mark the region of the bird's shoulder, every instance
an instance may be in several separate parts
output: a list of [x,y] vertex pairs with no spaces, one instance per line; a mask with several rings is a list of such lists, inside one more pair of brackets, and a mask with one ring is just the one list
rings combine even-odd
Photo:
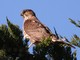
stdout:
[[39,19],[35,19],[35,21],[38,25],[40,29],[41,28],[45,29],[45,31],[46,31],[51,34],[52,34],[51,30],[44,24],[42,22],[41,23]]

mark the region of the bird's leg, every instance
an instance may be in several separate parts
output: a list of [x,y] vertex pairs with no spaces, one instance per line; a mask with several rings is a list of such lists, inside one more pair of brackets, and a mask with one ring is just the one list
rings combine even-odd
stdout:
[[25,34],[23,38],[25,39],[26,38],[30,38],[29,35],[26,34],[26,36]]
[[30,48],[33,44],[34,43],[29,43],[31,44],[27,47]]
[[29,49],[35,42],[35,40],[32,40],[32,41],[28,47]]

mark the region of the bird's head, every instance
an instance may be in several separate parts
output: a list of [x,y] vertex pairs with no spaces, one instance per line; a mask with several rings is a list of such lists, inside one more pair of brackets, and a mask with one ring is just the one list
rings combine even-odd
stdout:
[[26,9],[22,11],[21,16],[25,19],[23,20],[27,20],[34,16],[36,16],[34,11],[30,9]]

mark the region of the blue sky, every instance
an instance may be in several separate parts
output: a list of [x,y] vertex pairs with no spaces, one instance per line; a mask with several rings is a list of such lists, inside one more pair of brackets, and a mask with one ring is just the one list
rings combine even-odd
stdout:
[[[75,27],[74,25],[69,22],[68,18],[71,18],[75,20],[76,21],[80,20],[80,0],[37,0],[39,1],[35,0],[18,0],[20,1],[16,0],[1,0],[0,3],[0,25],[2,24],[6,24],[6,15],[10,20],[11,22],[20,26],[20,29],[22,29],[23,21],[23,19],[20,15],[21,11],[24,9],[30,9],[34,10],[39,20],[49,27],[54,33],[54,31],[53,27],[55,27],[58,33],[64,37],[65,35],[68,39],[72,39],[70,38],[74,35],[72,34],[78,34],[76,35],[80,36],[80,32],[79,28]],[[77,55],[78,59],[76,60],[80,60],[80,51],[78,50],[80,50],[78,47],[77,50]]]

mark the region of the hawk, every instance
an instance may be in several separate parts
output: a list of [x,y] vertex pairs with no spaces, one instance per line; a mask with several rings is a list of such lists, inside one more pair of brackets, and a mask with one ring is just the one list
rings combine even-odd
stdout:
[[46,26],[42,23],[40,21],[36,16],[35,12],[33,10],[29,9],[26,9],[22,11],[21,16],[23,17],[24,21],[23,28],[23,32],[24,38],[28,38],[30,40],[31,44],[30,43],[29,48],[32,44],[36,44],[42,41],[44,37],[45,38],[47,39],[49,36],[52,40],[52,42],[60,42],[64,43],[64,41],[59,39],[58,37],[57,39],[57,36],[51,32],[51,30]]

